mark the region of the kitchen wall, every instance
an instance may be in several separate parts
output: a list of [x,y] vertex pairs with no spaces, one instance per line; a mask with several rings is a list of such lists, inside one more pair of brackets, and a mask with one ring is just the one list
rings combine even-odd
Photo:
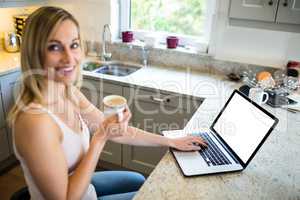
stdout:
[[117,25],[116,25],[118,17],[116,13],[110,11],[113,10],[117,10],[110,7],[114,4],[110,3],[115,1],[113,0],[84,0],[86,1],[78,0],[49,0],[49,5],[59,6],[64,8],[71,12],[76,18],[79,22],[81,26],[81,32],[83,38],[91,41],[101,41],[102,35],[103,26],[106,24],[113,24],[112,29],[116,32]]
[[2,42],[3,34],[1,33],[8,31],[14,31],[13,16],[19,14],[29,13],[36,9],[38,7],[36,6],[31,6],[29,7],[25,7],[17,8],[19,7],[13,8],[0,8],[0,51],[2,48]]
[[[229,8],[229,0],[218,1],[217,16],[218,16],[213,31],[213,35],[210,53],[214,55],[217,59],[234,61],[277,67],[283,67],[289,59],[300,60],[300,33],[291,33],[258,29],[229,26],[227,17]],[[72,1],[72,12],[79,20],[84,33],[84,37],[93,40],[101,40],[101,34],[102,28],[105,23],[113,23],[113,29],[116,34],[117,27],[117,9],[113,7],[116,0],[88,0],[83,2],[79,0],[75,1]],[[55,0],[50,1],[54,6],[64,1],[67,6],[68,4],[68,0],[59,1]]]
[[[228,15],[229,0],[218,1],[217,18],[213,31],[211,46],[211,53],[218,59],[242,62],[247,63],[278,67],[283,67],[289,59],[300,60],[300,34],[266,30],[229,26],[227,17]],[[103,25],[107,23],[112,24],[112,31],[116,36],[117,32],[118,16],[116,4],[116,0],[88,0],[84,1],[78,0],[49,0],[47,4],[63,7],[71,12],[79,21],[81,25],[82,38],[94,41],[101,41],[101,36]],[[0,8],[0,31],[11,29],[12,25],[8,20],[1,20],[3,19],[7,19],[14,14],[23,11],[20,9]]]
[[6,8],[0,8],[0,32],[9,31],[13,31],[14,29],[13,20],[13,16],[17,14],[21,14],[30,13],[38,7],[36,6],[30,6],[28,7],[24,7]]
[[300,60],[300,33],[293,33],[247,28],[229,26],[227,17],[229,8],[229,0],[224,0],[220,1],[219,0],[217,26],[213,31],[215,32],[213,40],[214,54],[216,58],[220,59],[244,62],[254,64],[259,64],[280,67],[284,66],[289,59]]

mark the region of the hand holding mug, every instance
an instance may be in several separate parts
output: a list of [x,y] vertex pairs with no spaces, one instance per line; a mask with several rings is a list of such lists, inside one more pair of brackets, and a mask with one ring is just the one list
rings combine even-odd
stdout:
[[122,121],[123,117],[123,112],[126,108],[127,104],[127,100],[123,97],[118,95],[111,95],[104,97],[103,101],[104,109],[104,113],[105,117],[108,117],[112,115],[117,115],[119,121]]
[[126,135],[129,121],[130,121],[132,115],[128,107],[126,105],[126,107],[123,111],[123,117],[120,121],[117,115],[111,115],[107,117],[106,116],[104,120],[101,124],[101,129],[107,139],[113,138],[116,137],[120,137]]
[[102,130],[104,131],[108,138],[117,137],[123,136],[127,131],[128,123],[131,117],[131,113],[127,105],[127,101],[124,97],[116,95],[111,95],[104,97],[103,101],[104,109],[104,113],[105,119],[102,124]]

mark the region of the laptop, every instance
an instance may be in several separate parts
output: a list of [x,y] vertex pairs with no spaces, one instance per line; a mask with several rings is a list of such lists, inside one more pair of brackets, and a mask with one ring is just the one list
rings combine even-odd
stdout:
[[[198,151],[188,152],[184,152],[173,149],[171,150],[181,170],[185,176],[190,176],[214,174],[220,173],[241,171],[245,169],[279,121],[276,117],[251,100],[246,96],[237,90],[234,90],[224,106],[213,122],[209,129],[205,130],[197,130],[191,134],[201,136],[208,143],[208,147]],[[165,136],[172,131],[162,132]]]

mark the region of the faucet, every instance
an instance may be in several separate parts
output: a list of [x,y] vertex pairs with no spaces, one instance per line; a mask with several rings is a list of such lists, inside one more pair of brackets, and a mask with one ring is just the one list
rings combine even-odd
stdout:
[[142,64],[146,67],[148,64],[149,50],[149,48],[144,45],[142,47]]
[[108,30],[109,34],[109,42],[111,42],[111,33],[110,28],[108,24],[105,24],[103,29],[102,38],[102,52],[101,57],[102,61],[110,61],[112,57],[112,54],[107,52],[106,49],[106,39],[107,41],[106,35],[107,35],[106,33]]

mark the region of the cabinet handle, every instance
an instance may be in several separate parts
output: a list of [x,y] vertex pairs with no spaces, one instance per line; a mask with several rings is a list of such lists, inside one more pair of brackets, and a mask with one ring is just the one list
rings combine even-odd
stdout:
[[273,0],[270,0],[268,3],[269,6],[272,6],[273,4]]
[[169,98],[163,99],[152,96],[150,96],[151,100],[162,103],[165,102],[170,102],[171,100]]
[[283,7],[287,7],[288,5],[288,0],[284,0]]

